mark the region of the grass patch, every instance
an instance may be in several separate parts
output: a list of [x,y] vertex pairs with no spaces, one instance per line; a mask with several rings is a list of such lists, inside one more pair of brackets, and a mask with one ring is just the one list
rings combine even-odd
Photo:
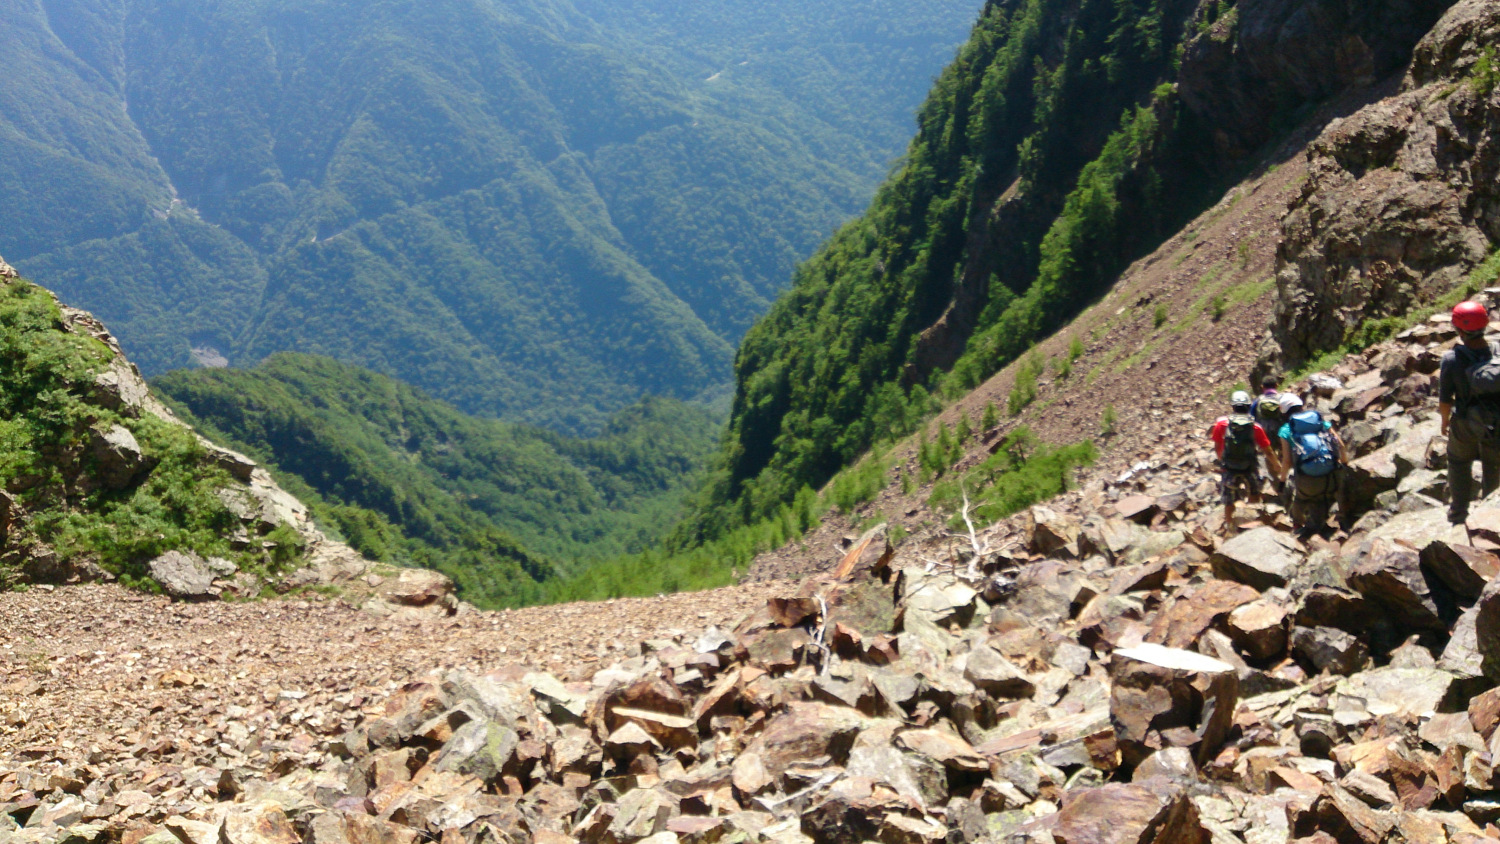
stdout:
[[1010,416],[1016,416],[1036,399],[1038,394],[1037,379],[1043,370],[1044,365],[1038,352],[1034,350],[1023,359],[1018,367],[1015,381],[1007,400],[1007,409]]
[[1246,283],[1235,285],[1225,290],[1223,295],[1226,311],[1251,303],[1259,299],[1274,288],[1276,283],[1274,277],[1269,277],[1258,282]]
[[1093,367],[1085,377],[1085,386],[1091,386],[1100,375],[1111,370],[1113,364],[1120,354],[1118,348],[1111,348],[1102,357],[1100,361]]
[[[960,514],[965,494],[971,505],[970,513],[977,527],[987,525],[1068,490],[1074,472],[1078,467],[1093,464],[1098,452],[1091,440],[1060,448],[1051,448],[1040,443],[1029,429],[1021,428],[1007,436],[996,453],[983,463],[959,477],[936,485],[929,501],[929,507],[952,514]],[[954,515],[949,526],[956,529],[962,527],[961,515]]]
[[1166,339],[1166,335],[1153,338],[1133,354],[1118,363],[1113,370],[1116,375],[1122,374],[1146,360],[1156,352]]
[[1347,355],[1359,353],[1427,320],[1434,315],[1451,310],[1454,306],[1500,280],[1500,251],[1497,251],[1470,273],[1463,283],[1432,302],[1405,315],[1367,319],[1347,335],[1342,344],[1307,361],[1289,376],[1289,380],[1299,380],[1313,373],[1329,369],[1339,364]]
[[1500,58],[1497,58],[1497,51],[1494,45],[1486,47],[1470,71],[1468,80],[1471,90],[1482,97],[1488,98],[1500,83]]

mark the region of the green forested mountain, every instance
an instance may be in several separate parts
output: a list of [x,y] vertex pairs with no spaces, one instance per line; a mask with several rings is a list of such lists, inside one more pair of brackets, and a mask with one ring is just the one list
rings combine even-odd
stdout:
[[151,375],[202,360],[247,365],[283,349],[320,353],[399,377],[474,413],[592,431],[645,393],[705,399],[726,390],[733,344],[769,304],[798,260],[862,203],[898,152],[921,94],[968,29],[979,0],[769,0],[763,3],[567,0],[18,0],[0,5],[0,189],[7,200],[0,254],[110,325],[139,364]]
[[875,443],[911,432],[932,408],[932,395],[957,396],[1013,360],[1103,292],[1129,261],[1149,251],[1258,161],[1258,153],[1308,115],[1307,105],[1397,71],[1452,0],[1377,0],[1354,7],[1340,0],[1257,3],[1228,0],[989,0],[969,42],[941,76],[921,111],[904,166],[884,184],[866,214],[845,226],[797,271],[793,286],[746,336],[735,363],[737,386],[729,434],[695,520],[681,539],[690,544],[777,516],[806,487],[819,487]]
[[172,372],[155,380],[153,386],[211,438],[249,453],[275,470],[284,486],[307,502],[321,522],[371,558],[435,567],[455,577],[465,598],[488,606],[536,601],[542,581],[578,571],[586,562],[636,552],[659,540],[674,520],[712,450],[717,424],[706,410],[669,399],[648,399],[615,414],[599,437],[578,440],[541,429],[471,416],[387,377],[316,356],[280,352],[251,370],[203,369]]

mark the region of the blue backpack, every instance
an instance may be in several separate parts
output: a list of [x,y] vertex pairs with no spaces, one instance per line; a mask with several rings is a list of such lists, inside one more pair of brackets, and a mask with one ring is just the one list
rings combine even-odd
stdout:
[[1337,466],[1337,457],[1333,441],[1320,414],[1315,411],[1302,411],[1291,416],[1289,422],[1295,465],[1300,474],[1310,477],[1322,477],[1331,474]]

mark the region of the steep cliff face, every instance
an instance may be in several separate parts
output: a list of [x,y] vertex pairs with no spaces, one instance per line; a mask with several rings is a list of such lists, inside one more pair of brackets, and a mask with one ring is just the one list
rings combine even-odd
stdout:
[[972,389],[1070,321],[1115,284],[1131,262],[1150,253],[1291,138],[1334,97],[1372,97],[1379,80],[1401,72],[1416,45],[1452,4],[1452,0],[1258,0],[1105,4],[1083,0],[999,0],[989,3],[970,43],[939,81],[921,115],[906,167],[883,189],[864,218],[844,229],[801,269],[793,288],[745,339],[736,362],[738,390],[721,472],[709,490],[711,519],[732,511],[741,520],[766,516],[808,484],[815,488],[878,442],[900,440],[930,411],[930,391],[952,399]]
[[1500,242],[1500,91],[1494,45],[1500,38],[1500,7],[1489,0],[1466,0],[1456,5],[1420,43],[1397,92],[1328,127],[1308,151],[1309,177],[1283,223],[1283,240],[1278,257],[1278,298],[1271,335],[1262,350],[1262,367],[1293,368],[1321,352],[1335,348],[1365,321],[1401,314],[1452,291]]
[[1408,63],[1413,48],[1451,4],[1453,0],[1391,0],[1361,4],[1346,0],[1250,0],[1237,5],[1234,15],[1187,44],[1178,89],[1195,118],[1209,128],[1215,157],[1232,160],[1246,156],[1285,128],[1289,113],[1303,103],[1319,101],[1374,82]]

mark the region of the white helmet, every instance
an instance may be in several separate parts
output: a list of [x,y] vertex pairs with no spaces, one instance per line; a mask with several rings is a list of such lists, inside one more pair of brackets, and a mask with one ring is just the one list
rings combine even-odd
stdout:
[[1248,393],[1244,391],[1235,391],[1230,398],[1230,402],[1232,406],[1237,408],[1242,406],[1247,407],[1252,404],[1252,400]]
[[1302,399],[1294,394],[1288,393],[1283,393],[1279,399],[1279,407],[1283,415],[1287,415],[1295,410],[1304,406]]

